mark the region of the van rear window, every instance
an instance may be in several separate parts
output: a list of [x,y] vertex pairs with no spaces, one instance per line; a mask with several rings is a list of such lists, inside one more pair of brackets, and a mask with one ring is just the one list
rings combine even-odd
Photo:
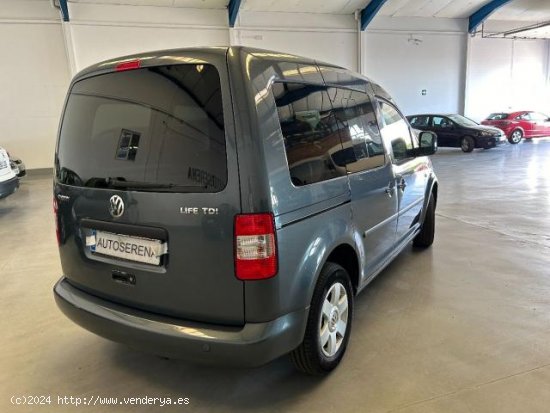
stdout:
[[221,88],[219,74],[214,66],[206,64],[181,64],[104,74],[82,80],[74,84],[70,92],[63,118],[56,158],[56,179],[63,184],[86,187],[115,188],[143,191],[168,192],[218,192],[227,185],[227,161]]

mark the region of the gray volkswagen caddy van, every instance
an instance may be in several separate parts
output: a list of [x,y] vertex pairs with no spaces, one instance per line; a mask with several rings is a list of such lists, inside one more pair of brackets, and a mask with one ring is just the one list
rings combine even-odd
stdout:
[[160,51],[107,61],[81,71],[73,80],[64,107],[55,157],[54,210],[63,275],[53,289],[58,306],[74,322],[103,337],[163,356],[205,362],[257,366],[289,353],[297,368],[311,374],[323,374],[335,368],[343,357],[351,332],[355,297],[408,243],[427,248],[433,241],[438,185],[428,156],[436,151],[436,136],[429,131],[417,136],[388,94],[373,81],[342,68],[293,55],[240,47]]

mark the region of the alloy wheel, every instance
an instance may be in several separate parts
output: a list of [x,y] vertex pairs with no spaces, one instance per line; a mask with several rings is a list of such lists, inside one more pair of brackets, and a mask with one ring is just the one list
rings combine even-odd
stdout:
[[516,130],[512,133],[511,138],[514,143],[518,143],[521,141],[522,137],[522,135],[521,131],[517,130]]
[[322,352],[327,357],[333,357],[339,350],[344,340],[347,331],[348,319],[348,311],[349,299],[345,288],[341,283],[337,282],[330,287],[324,298],[319,323],[319,339]]

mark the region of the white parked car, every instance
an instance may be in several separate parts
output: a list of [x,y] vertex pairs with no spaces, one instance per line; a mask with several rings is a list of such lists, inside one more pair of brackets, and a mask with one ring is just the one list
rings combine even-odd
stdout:
[[8,155],[6,151],[0,146],[0,199],[9,196],[17,190],[19,186],[19,180],[12,168],[10,164],[10,160]]

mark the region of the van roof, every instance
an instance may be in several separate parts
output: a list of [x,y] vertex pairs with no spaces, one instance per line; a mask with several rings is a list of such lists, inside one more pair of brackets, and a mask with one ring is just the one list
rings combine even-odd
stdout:
[[287,53],[242,46],[224,46],[222,47],[207,47],[185,48],[161,50],[123,56],[110,59],[92,65],[80,71],[74,78],[74,80],[84,77],[88,74],[102,72],[109,72],[114,70],[117,64],[133,60],[152,61],[156,64],[163,62],[166,64],[173,64],[178,62],[191,63],[200,63],[196,57],[192,58],[188,56],[190,54],[195,55],[199,54],[210,55],[224,55],[228,53],[241,54],[248,54],[263,60],[276,62],[285,61],[294,61],[298,63],[309,64],[320,64],[327,66],[346,70],[343,67],[329,63],[317,61],[313,59]]

